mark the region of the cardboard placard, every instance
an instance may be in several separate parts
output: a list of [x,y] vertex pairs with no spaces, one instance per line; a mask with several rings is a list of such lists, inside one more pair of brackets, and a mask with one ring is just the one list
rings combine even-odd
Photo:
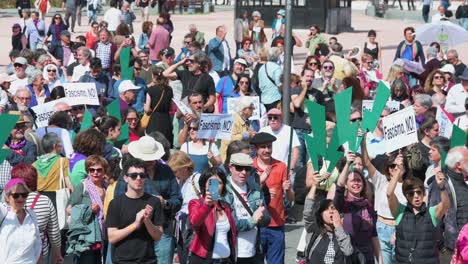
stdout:
[[32,107],[31,108],[34,112],[36,116],[35,123],[38,128],[48,126],[48,122],[50,117],[55,113],[55,105],[60,102],[64,102],[68,104],[68,102],[67,98],[63,98],[56,100],[52,101]]
[[98,94],[96,89],[96,85],[93,83],[66,83],[62,85],[65,92],[65,96],[68,100],[70,106],[79,105],[100,105]]
[[223,139],[227,140],[231,139],[232,135],[232,131],[234,119],[234,115],[230,114],[201,114],[198,130],[198,138],[203,139]]
[[410,145],[418,142],[416,122],[414,108],[410,106],[386,117],[382,119],[383,124],[385,143],[386,152],[389,153],[399,149]]

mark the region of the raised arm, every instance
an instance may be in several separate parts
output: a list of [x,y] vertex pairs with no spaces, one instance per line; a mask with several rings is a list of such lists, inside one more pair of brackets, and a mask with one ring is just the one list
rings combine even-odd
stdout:
[[441,170],[439,166],[435,169],[435,176],[436,182],[439,188],[441,197],[441,201],[437,204],[435,212],[438,220],[441,220],[448,210],[450,206],[450,202],[445,186],[445,176]]
[[374,177],[376,170],[375,166],[372,163],[367,151],[367,145],[366,141],[367,133],[364,133],[363,140],[362,138],[361,144],[361,148],[362,158],[364,165],[367,169],[369,173],[369,177],[372,178]]
[[304,221],[304,226],[307,232],[310,233],[314,230],[316,223],[314,209],[317,186],[321,178],[319,173],[313,173],[310,178],[310,182],[311,186],[309,192],[306,197],[306,199],[304,205],[303,215]]
[[391,169],[390,171],[391,177],[391,179],[387,188],[387,197],[389,205],[390,210],[393,216],[396,217],[398,213],[399,202],[395,194],[395,190],[398,182],[401,178],[404,173],[404,169],[402,164],[399,164],[395,169]]
[[348,177],[350,165],[355,159],[355,154],[349,151],[346,155],[346,162],[344,167],[341,172],[337,181],[337,185],[341,187],[343,187],[347,184],[346,183]]
[[188,58],[185,58],[180,61],[179,62],[172,65],[163,72],[163,76],[170,79],[171,80],[176,80],[178,76],[177,77],[176,69],[181,66],[184,65],[187,59]]
[[292,103],[295,108],[299,108],[302,107],[307,91],[307,84],[305,80],[304,79],[301,81],[301,85],[302,89],[299,95],[292,95],[291,97]]

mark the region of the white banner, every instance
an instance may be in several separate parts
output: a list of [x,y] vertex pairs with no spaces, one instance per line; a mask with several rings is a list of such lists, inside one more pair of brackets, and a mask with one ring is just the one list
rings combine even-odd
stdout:
[[[248,96],[253,104],[255,108],[252,115],[249,119],[250,120],[260,120],[261,117],[260,112],[261,108],[260,102],[260,98],[257,96]],[[228,97],[227,100],[227,113],[232,114],[237,113],[238,109],[237,110],[238,101],[242,97]]]
[[97,91],[94,83],[66,83],[61,85],[64,87],[65,95],[68,99],[69,97],[70,106],[79,105],[100,105]]
[[399,149],[410,145],[418,142],[417,130],[414,110],[412,106],[410,106],[386,117],[382,119],[384,131],[385,144],[386,152],[389,153]]
[[176,98],[172,98],[172,100],[176,105],[179,111],[184,115],[188,113],[193,113],[193,112],[190,107],[189,107],[181,101],[177,100]]
[[436,117],[436,119],[439,125],[439,136],[443,136],[447,138],[451,138],[453,125],[452,123],[446,114],[441,108],[439,105],[437,108]]
[[198,138],[203,139],[227,139],[225,140],[231,139],[232,130],[234,119],[234,115],[230,114],[201,114],[200,121],[198,129]]
[[48,126],[48,123],[49,119],[55,112],[54,108],[57,103],[62,102],[68,103],[68,102],[67,98],[62,98],[57,100],[56,100],[35,106],[31,108],[34,112],[36,116],[36,118],[35,122],[38,128],[39,127],[44,127]]
[[[400,109],[400,102],[396,101],[387,101],[386,106],[387,107],[389,108],[391,112],[399,111]],[[364,110],[372,111],[374,102],[374,100],[363,100],[362,103],[362,113],[364,113]]]

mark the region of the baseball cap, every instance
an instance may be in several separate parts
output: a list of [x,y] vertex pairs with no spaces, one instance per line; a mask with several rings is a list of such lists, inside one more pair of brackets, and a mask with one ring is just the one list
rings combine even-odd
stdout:
[[16,63],[19,64],[24,65],[28,64],[27,60],[23,57],[17,57],[14,62],[16,65]]
[[235,60],[234,63],[234,64],[238,63],[243,65],[247,67],[248,66],[246,61],[244,60],[246,59],[241,58],[239,58]]
[[252,158],[248,155],[244,153],[240,152],[242,153],[236,153],[231,155],[230,160],[230,164],[241,166],[252,166],[253,162]]
[[269,116],[271,115],[282,116],[282,114],[281,110],[280,110],[276,108],[273,108],[269,110],[267,114]]
[[129,80],[125,80],[120,83],[118,88],[119,94],[121,94],[127,91],[132,90],[136,90],[140,89],[140,87],[133,84],[132,81]]

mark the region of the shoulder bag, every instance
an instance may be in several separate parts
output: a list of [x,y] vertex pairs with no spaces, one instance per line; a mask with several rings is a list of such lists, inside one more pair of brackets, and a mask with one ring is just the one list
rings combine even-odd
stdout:
[[70,196],[70,192],[66,186],[63,173],[63,167],[62,162],[63,158],[60,158],[59,163],[60,161],[60,189],[56,191],[56,201],[58,221],[60,230],[66,229],[68,228],[67,219],[67,215],[66,210],[68,202]]
[[218,112],[221,113],[223,112],[223,107],[224,91],[227,80],[227,76],[225,76],[224,79],[221,91],[221,93],[217,95],[217,104]]
[[144,113],[142,117],[141,116],[140,124],[141,128],[146,129],[148,127],[150,120],[152,114],[153,114],[160,104],[163,98],[165,91],[165,89],[163,89],[161,96],[158,102],[154,108],[153,109],[151,113],[151,114]]

